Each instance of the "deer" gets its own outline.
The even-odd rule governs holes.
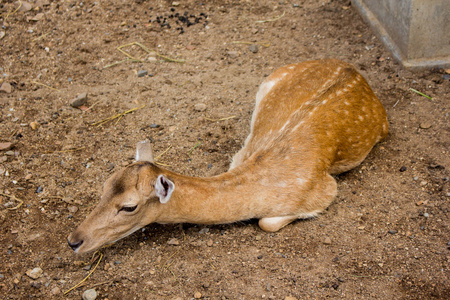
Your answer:
[[[250,132],[241,150],[233,157],[229,170],[219,175],[204,178],[187,176],[162,168],[155,163],[149,140],[137,143],[135,162],[116,172],[105,182],[101,199],[96,207],[68,237],[68,244],[78,254],[89,252],[115,242],[152,223],[166,224],[180,223],[203,224],[207,225],[232,223],[245,220],[259,219],[258,224],[263,231],[276,232],[295,220],[315,217],[326,209],[337,195],[337,182],[333,176],[350,170],[361,164],[375,145],[388,135],[388,122],[385,109],[365,79],[352,65],[336,59],[323,59],[292,64],[279,68],[264,80],[256,94],[256,101],[250,125]]]

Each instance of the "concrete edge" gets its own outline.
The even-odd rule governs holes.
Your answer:
[[[403,65],[406,69],[411,70],[418,70],[434,68],[450,68],[450,56],[444,57],[421,59],[408,60],[407,58],[403,56],[400,50],[385,29],[383,25],[376,17],[367,7],[362,0],[351,0],[352,4],[356,9],[365,22],[369,24],[376,35],[382,42],[387,49],[392,53],[394,59]]]

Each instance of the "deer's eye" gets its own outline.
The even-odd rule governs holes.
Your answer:
[[[137,205],[133,206],[124,206],[119,209],[119,212],[123,211],[128,212],[132,212],[136,210],[137,206]]]

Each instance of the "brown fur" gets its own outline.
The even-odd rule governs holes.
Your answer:
[[[235,155],[229,172],[210,178],[196,178],[184,176],[158,167],[147,161],[140,161],[116,173],[106,182],[102,199],[98,205],[88,217],[69,237],[69,244],[80,253],[93,250],[104,244],[117,240],[150,223],[176,223],[183,222],[207,224],[227,223],[254,218],[260,219],[259,226],[266,231],[276,231],[296,219],[314,216],[329,205],[337,193],[336,182],[330,174],[337,174],[348,170],[360,164],[375,144],[388,135],[388,126],[385,110],[365,80],[352,66],[340,61],[330,59],[290,65],[278,69],[263,82],[257,95],[257,101],[252,120],[251,131],[243,148]],[[167,203],[161,203],[154,188],[159,175],[174,183],[174,191]],[[122,206],[138,205],[134,212],[121,211]],[[141,157],[153,157],[149,151],[137,149]]]

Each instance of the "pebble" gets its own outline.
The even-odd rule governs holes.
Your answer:
[[[137,76],[139,77],[143,77],[147,75],[148,73],[148,71],[144,70],[140,70],[139,72],[138,70]]]
[[[450,80],[450,74],[444,74],[443,77],[444,80]]]
[[[40,124],[38,122],[34,121],[29,124],[32,130],[37,130],[40,126]]]
[[[14,151],[7,151],[6,150],[5,155],[10,156],[14,156],[15,155]]]
[[[431,128],[432,125],[430,123],[426,122],[423,122],[419,124],[419,127],[422,129],[427,129]]]
[[[76,213],[78,211],[78,207],[76,206],[69,206],[68,209],[70,213]]]
[[[158,128],[161,126],[157,124],[152,124],[151,123],[150,128]]]
[[[330,245],[331,243],[331,239],[328,237],[325,238],[323,243],[326,245]]]
[[[31,278],[33,279],[37,279],[41,277],[43,274],[43,270],[39,267],[37,267],[30,270],[26,271],[26,275]]]
[[[404,172],[408,169],[404,166],[403,166],[399,169],[400,172]]]
[[[12,92],[12,89],[11,85],[7,82],[3,82],[3,83],[0,88],[0,92],[1,91],[8,93],[8,94]]]
[[[201,112],[205,111],[207,107],[206,108],[206,104],[202,103],[197,103],[196,105],[195,103],[194,109],[199,112]]]
[[[428,213],[424,213],[423,215],[426,219],[427,217],[428,219],[429,215]]]
[[[209,228],[205,227],[206,228],[202,228],[199,232],[199,234],[204,234],[209,232],[211,230]]]
[[[237,58],[239,56],[239,52],[237,51],[228,51],[227,54],[230,58]]]
[[[36,191],[36,193],[40,193],[43,192],[43,187],[41,186],[39,186]]]
[[[167,243],[170,245],[179,245],[180,243],[178,239],[174,238],[170,239]]]
[[[250,44],[249,50],[253,53],[257,53],[258,51],[258,46],[256,44],[252,44],[251,46]]]
[[[397,232],[397,230],[392,230],[392,229],[387,232],[390,234],[396,234]]]
[[[95,289],[89,289],[85,291],[84,291],[82,295],[82,299],[85,300],[93,300],[97,298],[97,291],[96,293]]]
[[[260,235],[258,235],[255,237],[256,241],[260,241],[262,238],[262,236]]]
[[[212,240],[208,240],[207,242],[207,246],[210,247],[214,246],[213,245],[213,241]]]
[[[70,105],[75,108],[78,108],[85,104],[86,104],[87,100],[87,94],[88,93],[84,92],[80,94],[74,99],[70,102]]]
[[[4,151],[6,150],[10,150],[12,148],[13,144],[10,142],[2,142],[4,143],[0,143],[0,150]]]
[[[60,294],[60,288],[58,287],[54,287],[51,291],[52,296],[53,295],[57,295]]]
[[[285,300],[299,300],[297,298],[290,296],[288,296],[283,299]]]
[[[199,299],[203,296],[202,295],[201,293],[197,291],[197,292],[194,293],[194,297],[195,299]]]

